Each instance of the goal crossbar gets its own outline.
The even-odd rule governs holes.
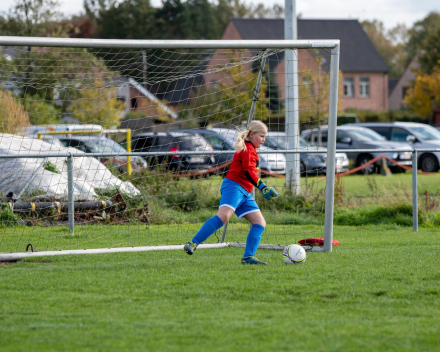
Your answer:
[[[94,48],[146,49],[246,49],[269,49],[276,48],[297,49],[320,48],[327,48],[331,49],[339,46],[340,40],[128,40],[106,39],[57,38],[0,36],[0,45],[11,46],[26,46],[57,47]]]

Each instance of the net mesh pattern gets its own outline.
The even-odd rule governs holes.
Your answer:
[[[268,224],[261,243],[286,245],[308,237],[323,237],[325,176],[326,162],[325,135],[319,127],[326,124],[328,112],[330,55],[324,50],[296,50],[294,60],[298,66],[298,108],[294,112],[299,115],[299,136],[301,185],[299,196],[294,190],[294,178],[286,173],[286,150],[289,139],[285,129],[286,108],[285,49],[257,50],[210,50],[152,49],[148,50],[23,47],[2,47],[0,62],[0,155],[24,156],[38,154],[38,158],[0,158],[0,191],[1,195],[0,252],[23,252],[30,243],[36,251],[182,244],[188,242],[204,222],[216,213],[220,198],[220,186],[234,155],[236,134],[245,127],[249,118],[265,122],[269,130],[265,143],[259,151],[261,179],[278,190],[279,198],[268,203],[256,189],[255,198]],[[68,233],[68,164],[65,156],[54,155],[73,153],[73,174],[75,231]],[[232,216],[227,230],[226,241],[245,243],[250,224]],[[346,159],[337,154],[337,171],[343,171]],[[220,242],[222,229],[208,239],[208,243]],[[145,154],[129,157],[123,154],[128,151]],[[83,153],[106,154],[101,156],[83,157]],[[255,91],[260,73],[262,77],[259,92]],[[196,151],[199,155],[185,155]],[[318,148],[320,153],[310,153]]]

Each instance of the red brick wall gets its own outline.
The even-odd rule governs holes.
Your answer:
[[[354,80],[354,97],[344,97],[343,93],[338,96],[341,102],[340,109],[345,110],[348,108],[355,108],[359,110],[388,110],[388,75],[384,73],[356,73],[344,72],[342,77],[352,77]],[[370,97],[360,97],[360,77],[369,77],[370,83]],[[339,84],[343,85],[343,78]]]
[[[128,102],[130,109],[130,111],[135,112],[144,112],[145,116],[152,117],[156,117],[166,115],[163,111],[157,107],[157,104],[151,101],[136,89],[130,86],[130,101]],[[137,107],[133,109],[133,98],[137,98]]]

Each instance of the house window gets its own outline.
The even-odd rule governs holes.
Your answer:
[[[132,109],[137,109],[138,103],[138,99],[136,98],[132,98],[131,101],[131,105]]]
[[[370,96],[369,81],[369,77],[361,77],[360,80],[360,97],[366,98]]]
[[[354,97],[354,79],[351,77],[347,77],[345,78],[344,79],[344,96],[347,97]]]

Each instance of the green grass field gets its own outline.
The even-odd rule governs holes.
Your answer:
[[[308,253],[306,262],[302,265],[284,265],[280,251],[259,250],[258,257],[269,262],[268,266],[242,266],[239,262],[243,249],[199,250],[190,258],[183,251],[155,252],[38,258],[8,265],[0,265],[0,351],[308,351],[437,351],[440,344],[440,276],[438,230],[422,228],[419,233],[394,225],[378,226],[354,227],[335,226],[335,236],[342,243],[331,253]]]
[[[239,263],[243,250],[239,248],[199,250],[191,258],[182,251],[167,251],[79,256],[40,257],[0,266],[0,351],[322,351],[437,351],[440,344],[440,268],[438,264],[440,220],[436,196],[439,192],[439,175],[419,175],[419,233],[412,232],[411,173],[388,177],[355,175],[342,178],[341,193],[336,199],[334,238],[342,242],[330,253],[309,253],[303,265],[284,265],[280,251],[259,250],[258,258],[268,262],[268,266],[244,266]],[[76,225],[75,236],[68,236],[67,226],[0,227],[0,252],[21,251],[31,242],[37,251],[50,250],[138,246],[186,243],[205,220],[215,212],[216,205],[212,200],[210,205],[188,212],[152,204],[152,224],[134,223],[119,225]],[[278,207],[263,209],[268,225],[261,243],[288,244],[307,237],[323,237],[323,212],[304,208],[287,209]],[[228,229],[227,242],[244,242],[249,226],[233,217]],[[197,180],[204,197],[216,199],[221,177]],[[325,186],[325,178],[302,178],[303,189],[311,194],[320,192]],[[282,190],[284,179],[266,178],[265,182]],[[424,216],[424,191],[430,192],[428,216]],[[221,235],[219,230],[208,242],[218,242]]]

